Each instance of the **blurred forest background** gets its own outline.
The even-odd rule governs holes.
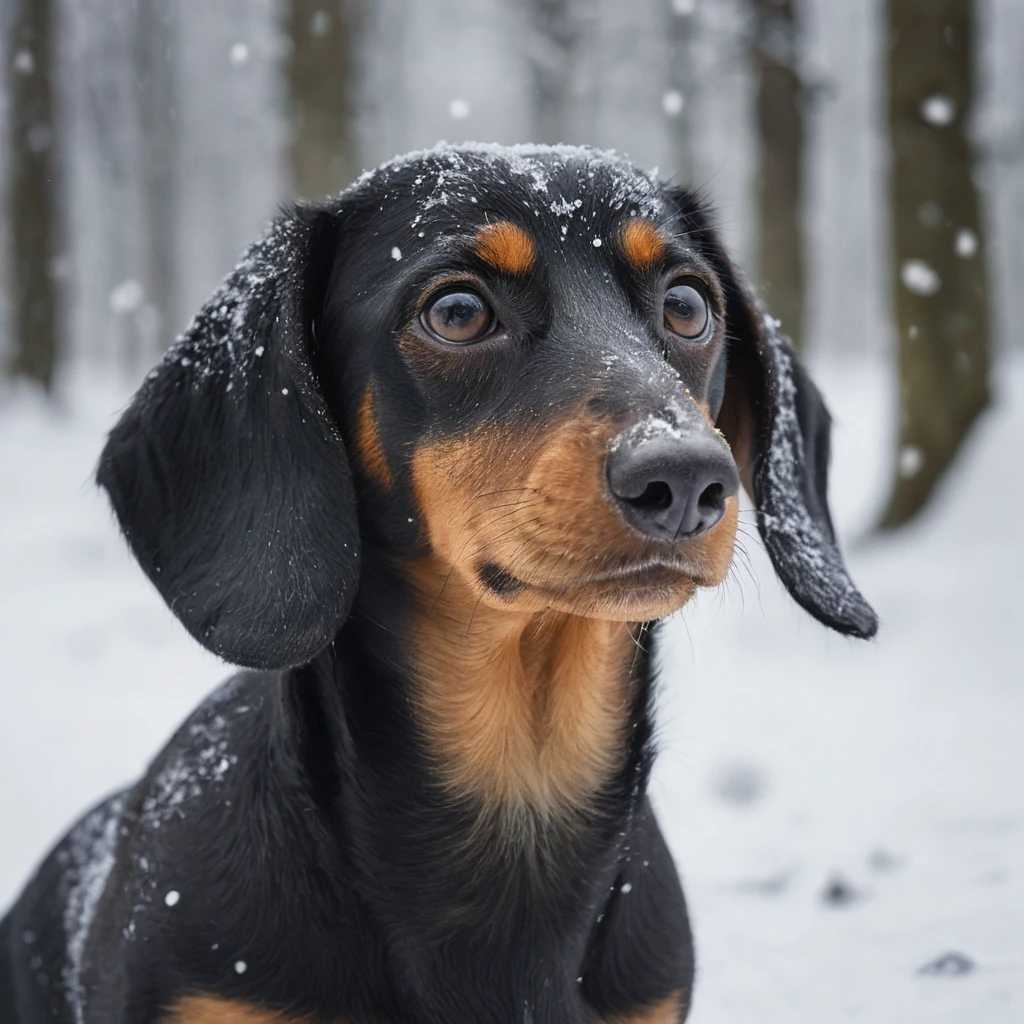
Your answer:
[[[440,140],[562,141],[615,148],[714,199],[725,239],[803,351],[835,414],[832,507],[853,575],[883,619],[878,643],[852,644],[813,624],[776,581],[764,548],[744,535],[731,577],[664,625],[653,801],[684,880],[698,943],[697,1021],[1016,1023],[1024,1021],[1024,691],[1018,635],[1024,618],[1021,455],[1024,428],[1024,0],[0,0],[0,873],[0,910],[20,890],[34,863],[83,808],[137,774],[226,669],[185,633],[129,555],[92,476],[101,445],[125,400],[283,201],[337,191],[368,166]]]
[[[1024,7],[1022,0],[414,0],[4,0],[0,6],[0,202],[0,374],[58,392],[84,368],[140,378],[282,202],[292,196],[320,197],[397,152],[462,139],[585,143],[618,149],[667,178],[693,183],[715,199],[727,240],[799,347],[812,359],[831,352],[892,361],[898,406],[889,497],[878,512],[881,525],[898,526],[918,513],[991,395],[1001,353],[1022,346],[1024,231]]]

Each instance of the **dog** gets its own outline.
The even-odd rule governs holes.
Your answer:
[[[667,1024],[687,1018],[695,964],[684,895],[648,799],[657,622],[725,578],[733,552],[740,482],[752,494],[763,539],[781,582],[810,614],[845,636],[872,637],[877,619],[850,579],[836,543],[826,498],[830,420],[818,391],[723,249],[707,205],[696,193],[661,183],[616,155],[585,148],[461,146],[397,157],[324,203],[294,205],[269,227],[150,375],[110,435],[97,470],[135,557],[183,625],[203,646],[244,669],[196,710],[138,782],[97,806],[57,845],[0,926],[0,1020],[10,1024]]]

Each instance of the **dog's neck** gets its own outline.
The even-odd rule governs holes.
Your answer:
[[[518,819],[533,815],[543,819],[585,812],[624,761],[635,687],[630,671],[640,652],[628,623],[578,617],[557,611],[515,612],[488,603],[458,572],[429,557],[409,571],[414,593],[410,658],[412,702],[427,750],[445,789],[461,802],[470,801],[485,812]]]
[[[428,989],[436,982],[447,987],[487,976],[494,1004],[558,1007],[537,1020],[584,1021],[576,979],[634,839],[634,821],[643,820],[648,759],[650,663],[642,629],[551,613],[515,615],[485,605],[441,565],[397,563],[371,551],[365,556],[363,584],[350,621],[316,663],[289,675],[290,719],[302,753],[304,777],[334,825],[325,834],[323,876],[343,865],[343,886],[355,888],[374,920],[390,923],[403,942],[389,951]],[[550,990],[543,981],[552,962],[570,965]],[[346,838],[335,848],[329,836]],[[495,961],[507,966],[495,975]]]
[[[364,582],[351,619],[335,648],[337,657],[352,665],[346,676],[356,750],[362,736],[386,731],[408,738],[399,746],[411,761],[389,764],[396,787],[413,780],[427,788],[423,797],[449,807],[467,828],[512,831],[569,827],[573,832],[618,813],[628,791],[630,804],[641,798],[648,756],[650,671],[649,634],[646,626],[573,616],[557,611],[515,612],[482,600],[467,581],[439,560],[397,561],[370,550],[364,566]],[[356,757],[374,754],[372,745]],[[392,652],[385,663],[380,652]]]

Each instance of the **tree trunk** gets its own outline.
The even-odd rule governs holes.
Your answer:
[[[758,209],[759,213],[759,282],[767,305],[799,351],[803,345],[804,309],[804,253],[802,217],[804,128],[803,123],[803,87],[799,73],[799,38],[793,0],[753,0],[755,22],[753,60],[757,81],[756,117],[759,139]]]
[[[693,8],[687,3],[667,4],[669,55],[669,78],[662,102],[664,115],[669,119],[669,130],[674,165],[679,183],[688,186],[695,186],[697,176],[693,148],[693,109],[696,92],[695,67],[696,35],[698,28]]]
[[[303,198],[318,199],[338,191],[349,183],[359,171],[355,142],[354,121],[355,14],[353,0],[290,0],[287,30],[292,46],[288,63],[291,133],[290,162],[294,189]]]
[[[55,133],[51,77],[52,22],[53,6],[50,0],[16,0],[5,61],[9,86],[9,179],[7,201],[10,230],[10,281],[13,340],[13,356],[9,368],[10,373],[39,383],[48,390],[52,387],[60,350],[58,329],[57,290],[53,275],[54,243],[56,230],[54,137]]]
[[[592,53],[596,46],[594,5],[588,0],[528,0],[527,50],[531,72],[532,126],[532,141],[540,143],[593,143],[593,85],[584,58],[585,53]]]
[[[177,237],[178,212],[176,171],[177,135],[176,27],[171,21],[174,7],[160,3],[144,2],[139,5],[135,25],[135,51],[139,128],[140,173],[145,217],[144,236],[146,259],[143,283],[146,297],[139,331],[146,351],[140,354],[147,366],[155,353],[171,340],[170,333],[184,325],[178,324]]]
[[[975,419],[988,404],[989,342],[988,284],[978,192],[973,179],[975,156],[968,132],[974,93],[973,5],[970,0],[889,0],[889,121],[892,151],[891,199],[893,231],[893,294],[899,337],[900,415],[896,477],[881,526],[890,528],[908,522],[924,507]]]

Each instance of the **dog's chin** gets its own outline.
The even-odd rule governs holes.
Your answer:
[[[549,601],[549,607],[554,610],[582,617],[614,621],[641,622],[664,618],[681,609],[691,598],[699,586],[692,578],[684,578],[673,584],[624,586],[620,583],[601,583],[582,587],[575,593],[553,596]]]

